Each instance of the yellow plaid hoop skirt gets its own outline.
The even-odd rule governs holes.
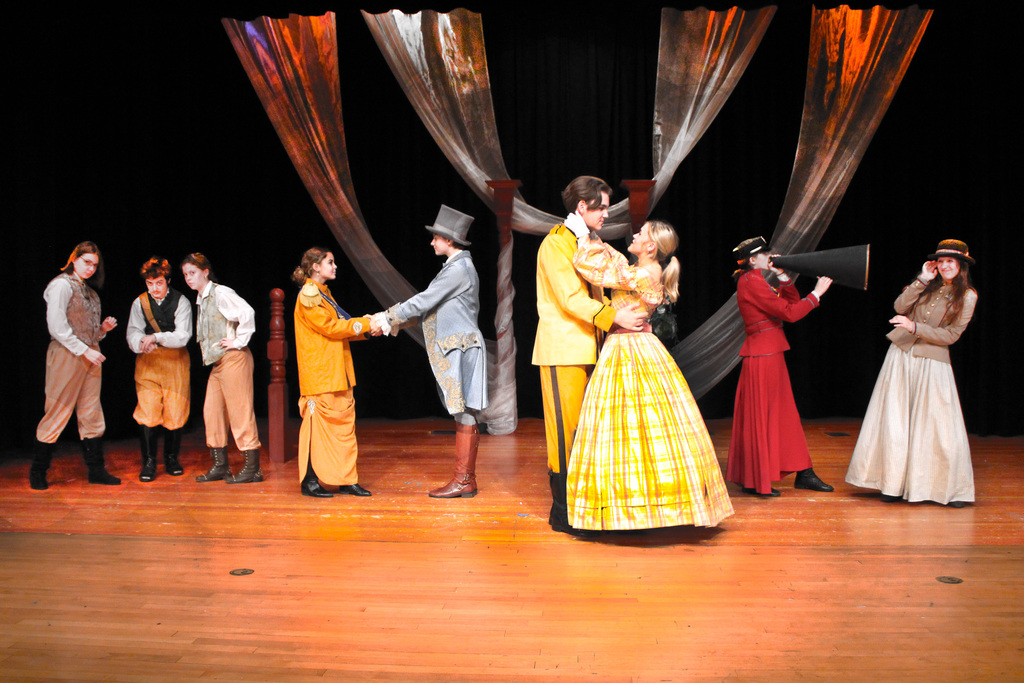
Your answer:
[[[609,334],[588,385],[568,467],[567,498],[570,525],[583,529],[640,529],[682,525],[713,526],[734,513],[713,446],[699,409],[676,363],[653,333]]]

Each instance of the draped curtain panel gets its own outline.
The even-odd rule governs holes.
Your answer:
[[[481,15],[461,8],[446,14],[428,10],[409,15],[397,10],[379,14],[361,14],[390,68],[426,129],[463,179],[493,211],[496,207],[487,180],[509,180],[509,175],[501,154],[486,58]],[[749,13],[736,8],[721,13],[703,9],[685,12],[663,9],[654,126],[654,152],[655,186],[650,203],[651,208],[664,193],[676,169],[710,125],[740,79],[776,10],[772,7]],[[494,370],[514,382],[515,345],[512,330],[511,239],[503,245],[499,256],[497,340]],[[512,229],[541,236],[562,219],[528,204],[517,191],[513,202]],[[628,198],[612,206],[601,235],[608,240],[631,234]]]
[[[472,189],[493,210],[493,198],[485,181],[510,178],[500,151],[485,54],[481,15],[460,8],[446,14],[426,10],[410,15],[397,10],[379,14],[362,13],[377,44],[408,99],[441,150]],[[677,167],[701,137],[731,93],[755,51],[776,9],[772,7],[749,13],[736,8],[724,12],[663,10],[655,113],[654,160],[656,186],[651,196],[651,208],[663,194]],[[563,218],[531,206],[517,193],[513,208],[513,230],[542,235]],[[629,204],[627,198],[612,206],[601,235],[608,240],[630,235]]]
[[[291,160],[324,219],[354,267],[383,307],[406,299],[417,292],[391,265],[370,235],[356,200],[350,174],[342,117],[334,13],[316,17],[292,15],[286,19],[260,18],[247,22],[226,19],[222,21],[234,48]]]
[[[375,15],[363,11],[362,16],[391,70],[417,114],[439,147],[469,186],[493,212],[496,208],[492,191],[486,181],[509,180],[498,140],[480,15],[464,9],[458,9],[446,14],[428,10],[408,15],[397,10]],[[513,239],[502,240],[498,259],[496,333],[497,341],[488,343],[489,359],[490,405],[481,417],[492,433],[506,434],[515,430],[517,417],[515,370],[516,349],[512,319],[514,291],[511,278]]]
[[[785,254],[813,251],[826,230],[878,126],[894,96],[927,26],[932,12],[913,8],[892,11],[881,7],[858,11],[843,6],[832,9],[813,11],[804,108],[795,162],[783,209],[770,242],[773,252]],[[743,324],[733,295],[709,320],[671,350],[696,397],[705,394],[740,361],[737,355],[744,338]]]
[[[222,22],[245,70],[294,165],[322,215],[352,264],[383,307],[411,297],[417,292],[391,265],[372,238],[357,204],[351,180],[342,121],[334,13],[318,17],[290,16],[286,19],[260,18],[246,23],[226,18]],[[490,386],[491,408],[480,418],[487,423],[492,433],[502,434],[514,431],[516,424],[514,376],[512,384]],[[495,343],[487,343],[492,373],[495,366]],[[417,328],[408,331],[422,345],[423,335]]]
[[[653,164],[655,185],[650,194],[651,208],[662,197],[679,165],[690,152],[713,121],[741,78],[775,13],[775,6],[749,12],[735,7],[726,11],[718,12],[701,8],[686,12],[668,8],[662,8],[657,79],[656,83],[653,140]]]
[[[409,15],[397,10],[379,14],[362,13],[369,29],[392,71],[416,112],[439,147],[474,192],[494,211],[494,199],[485,181],[510,179],[501,154],[491,94],[491,84],[486,62],[481,14],[457,8],[447,14],[428,10]],[[543,235],[564,218],[527,205],[518,191],[513,204],[512,229],[520,232]],[[608,238],[623,237],[631,233],[627,199],[612,206],[602,232]]]
[[[930,18],[929,10],[853,10],[841,7],[813,12],[804,109],[796,158],[785,203],[771,241],[774,252],[793,253],[812,250],[821,238],[905,72]],[[349,175],[341,115],[334,14],[319,17],[262,18],[251,22],[223,21],[234,47],[307,188],[354,266],[383,306],[407,298],[415,291],[391,266],[374,243],[357,206]],[[400,85],[440,148],[477,195],[494,210],[494,199],[486,180],[508,180],[497,134],[480,15],[461,9],[444,15],[430,10],[408,15],[398,11],[362,15]],[[741,77],[774,14],[774,7],[747,13],[736,8],[722,12],[663,10],[652,148],[656,182],[651,207],[663,195],[677,167],[708,128]],[[736,365],[743,338],[742,324],[734,297],[671,351],[697,397],[707,392]],[[505,346],[488,343],[493,369],[515,362],[511,328],[511,281],[499,274],[499,306],[508,319],[495,322]],[[510,382],[492,386],[492,430],[501,434],[515,429],[515,374]],[[543,235],[560,218],[530,206],[518,194],[514,201],[512,223],[515,230]],[[624,236],[630,231],[627,199],[613,206],[602,236]],[[510,240],[498,259],[511,270]]]
[[[914,8],[890,10],[877,6],[868,10],[855,10],[842,6],[833,9],[813,11],[807,80],[799,143],[786,199],[770,243],[775,252],[784,254],[808,252],[816,247],[833,216],[870,142],[899,87],[931,17],[931,11]]]

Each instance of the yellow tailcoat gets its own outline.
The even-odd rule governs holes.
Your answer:
[[[573,268],[572,259],[577,247],[577,238],[563,223],[555,226],[542,242],[538,252],[537,273],[537,304],[539,319],[532,361],[533,365],[548,366],[575,365],[594,365],[597,359],[597,329],[608,331],[613,323],[616,310],[599,296],[597,301],[591,294],[591,287]]]

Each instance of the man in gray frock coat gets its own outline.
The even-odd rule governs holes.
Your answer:
[[[396,335],[399,328],[421,321],[429,361],[443,397],[446,409],[456,420],[455,475],[449,483],[428,493],[433,498],[474,497],[477,492],[475,469],[479,438],[476,414],[488,405],[486,354],[483,337],[478,327],[479,297],[479,279],[470,253],[462,248],[471,246],[465,237],[474,218],[442,204],[434,225],[425,226],[434,235],[430,243],[436,255],[447,257],[444,265],[427,289],[375,316],[380,322],[383,317],[385,331]]]

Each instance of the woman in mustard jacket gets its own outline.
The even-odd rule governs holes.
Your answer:
[[[333,497],[319,482],[339,486],[338,493],[370,497],[370,492],[358,484],[356,462],[358,450],[355,434],[355,414],[352,387],[356,384],[348,340],[381,333],[368,317],[352,318],[338,305],[326,283],[336,278],[337,268],[332,252],[315,247],[306,251],[292,278],[301,288],[294,312],[297,363],[299,371],[301,422],[298,453],[301,494],[314,497]]]

